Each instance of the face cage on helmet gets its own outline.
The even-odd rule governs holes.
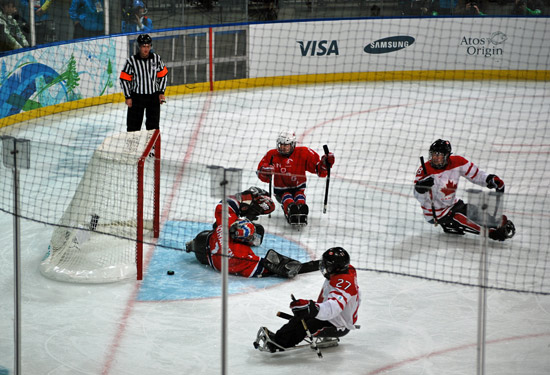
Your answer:
[[[328,279],[330,278],[330,274],[326,267],[326,265],[324,261],[322,260],[319,265],[319,269],[323,276]]]
[[[330,279],[331,274],[335,274],[344,272],[345,271],[340,269],[336,269],[335,270],[336,266],[333,262],[328,262],[328,265],[327,264],[323,259],[319,264],[319,268],[321,272],[325,278]],[[343,267],[346,268],[348,267]]]
[[[447,154],[436,151],[431,151],[429,152],[430,160],[430,164],[436,169],[442,169],[446,167],[448,163],[448,161],[450,154]],[[445,156],[444,157],[443,164],[434,164],[433,159],[434,154],[437,154]]]
[[[284,156],[288,156],[292,154],[295,148],[296,142],[284,143],[278,142],[277,145],[277,149],[280,154]],[[281,147],[281,145],[290,145],[290,151],[286,153],[282,152]]]

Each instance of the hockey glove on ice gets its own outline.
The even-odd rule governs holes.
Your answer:
[[[498,192],[504,193],[505,187],[504,182],[497,176],[493,174],[489,174],[486,179],[487,187],[487,188],[492,189],[496,189],[497,193]]]
[[[295,317],[302,319],[310,318],[314,318],[319,313],[319,308],[317,304],[311,300],[299,299],[291,302],[290,307],[292,310]]]
[[[425,178],[418,181],[415,185],[415,189],[419,194],[423,194],[430,190],[431,188],[434,184],[434,180],[432,176],[429,176]]]

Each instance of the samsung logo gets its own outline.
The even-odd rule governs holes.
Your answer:
[[[364,51],[371,54],[379,54],[392,52],[400,50],[405,48],[413,44],[415,40],[412,36],[394,36],[375,41],[365,46]]]

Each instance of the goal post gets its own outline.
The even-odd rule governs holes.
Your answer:
[[[40,266],[41,273],[48,278],[67,282],[98,283],[111,282],[134,277],[142,281],[143,273],[144,243],[147,235],[158,238],[160,230],[160,183],[161,139],[159,129],[145,131],[120,133],[107,137],[95,151],[73,196],[58,225],[53,232],[48,251]]]
[[[149,141],[138,162],[137,169],[137,226],[136,251],[136,262],[137,280],[143,280],[143,239],[144,217],[144,203],[152,203],[153,209],[153,237],[158,239],[160,232],[159,224],[160,220],[160,169],[161,151],[160,132],[158,129],[153,131]],[[153,158],[153,201],[144,202],[144,185],[151,180],[145,180],[145,164],[151,154]]]

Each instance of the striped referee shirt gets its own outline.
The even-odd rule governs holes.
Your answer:
[[[124,67],[120,75],[120,81],[123,92],[126,99],[131,98],[131,93],[144,94],[156,94],[154,93],[164,94],[167,84],[167,76],[168,70],[158,54],[150,52],[147,58],[141,58],[139,53],[128,58]]]

